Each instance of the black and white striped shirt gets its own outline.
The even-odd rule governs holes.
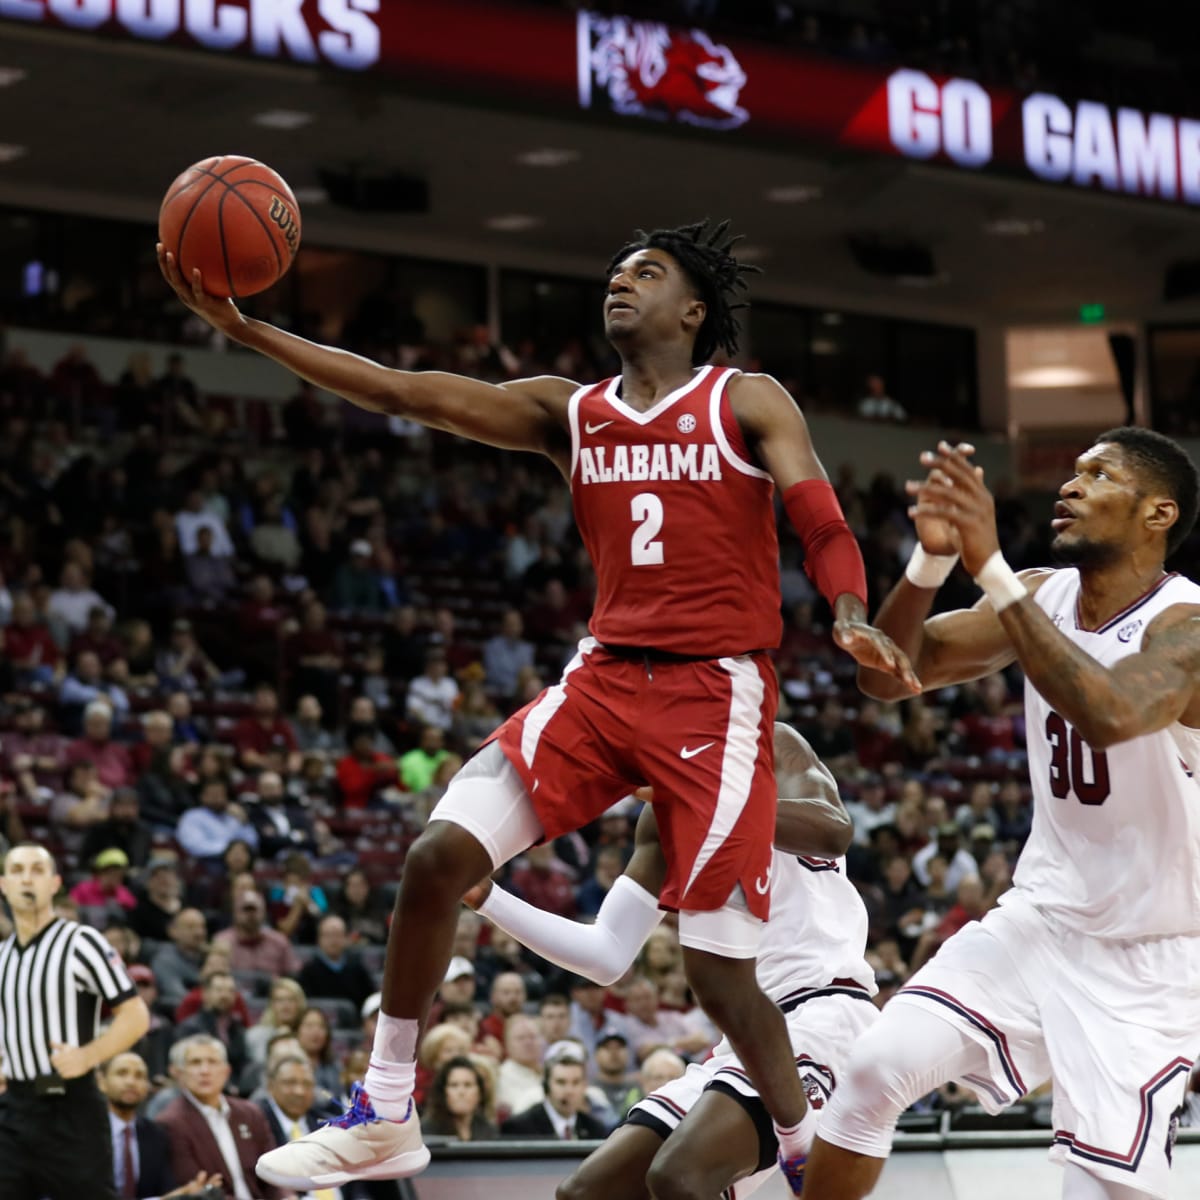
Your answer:
[[[82,1046],[97,1037],[102,1000],[113,1007],[138,994],[120,957],[100,933],[93,928],[56,918],[25,946],[18,945],[15,934],[0,942],[0,1072],[8,1079],[27,1082],[53,1073],[51,1042]]]

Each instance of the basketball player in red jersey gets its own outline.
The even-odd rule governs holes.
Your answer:
[[[652,786],[668,873],[659,903],[678,912],[687,976],[700,1004],[728,1037],[776,1123],[785,1170],[796,1188],[815,1124],[793,1066],[784,1019],[755,983],[755,953],[768,910],[775,803],[773,732],[777,683],[766,652],[781,634],[774,489],[805,543],[808,570],[835,612],[834,639],[862,665],[897,675],[913,692],[920,688],[902,651],[866,621],[864,565],[795,404],[774,379],[707,365],[718,348],[735,353],[738,330],[732,301],[745,282],[722,224],[709,232],[703,224],[640,235],[610,263],[604,309],[607,334],[622,358],[622,375],[591,387],[551,376],[493,385],[444,373],[395,371],[242,316],[232,302],[207,296],[198,270],[185,282],[172,256],[158,248],[163,273],[183,302],[232,340],[270,356],[296,374],[368,410],[407,418],[502,448],[543,452],[570,482],[576,519],[597,571],[598,591],[590,632],[559,682],[510,719],[457,776],[408,855],[389,939],[381,1015],[367,1076],[346,1116],[262,1157],[257,1170],[266,1181],[301,1191],[338,1186],[350,1180],[414,1175],[429,1161],[411,1101],[419,1028],[450,957],[460,895],[531,844],[577,829],[638,786]]]

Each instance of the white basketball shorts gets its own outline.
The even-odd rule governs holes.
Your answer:
[[[994,1114],[1050,1078],[1053,1082],[1053,1160],[1074,1162],[1095,1175],[1156,1196],[1166,1197],[1176,1127],[1192,1065],[1200,1054],[1200,937],[1177,936],[1133,941],[1095,938],[1066,928],[1024,898],[1010,895],[1009,901],[953,936],[890,1002],[882,1018],[902,1036],[903,1006],[916,1004],[950,1022],[980,1048],[979,1063],[958,1080],[976,1092],[982,1105]]]
[[[776,1162],[777,1145],[770,1116],[727,1040],[723,1040],[703,1064],[690,1064],[685,1074],[642,1099],[631,1109],[626,1121],[651,1127],[667,1139],[707,1089],[717,1089],[729,1095],[745,1108],[759,1132],[760,1154],[755,1173],[735,1184],[733,1200],[743,1200],[779,1171]],[[793,1053],[811,1108],[820,1111],[829,1099],[855,1040],[881,1015],[864,989],[833,987],[812,990],[786,1014]]]

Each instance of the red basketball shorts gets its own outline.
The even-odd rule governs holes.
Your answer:
[[[669,872],[659,902],[670,910],[711,911],[722,908],[740,882],[751,914],[765,921],[769,910],[769,877],[777,798],[774,770],[774,719],[777,708],[777,678],[766,654],[685,662],[648,661],[615,656],[586,638],[559,681],[506,721],[494,736],[524,782],[547,840],[586,825],[635,788],[653,787],[655,812]]]

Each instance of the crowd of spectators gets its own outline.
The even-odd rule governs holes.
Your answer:
[[[151,1113],[167,1113],[191,1077],[188,1054],[220,1059],[225,1091],[307,1110],[343,1100],[370,1047],[391,904],[408,846],[462,761],[512,712],[556,676],[586,626],[594,585],[562,481],[539,463],[423,432],[345,425],[302,392],[280,414],[288,437],[236,447],[178,361],[154,397],[183,396],[198,419],[167,442],[141,409],[128,419],[120,387],[69,427],[66,371],[0,377],[0,847],[32,836],[57,854],[67,884],[58,911],[98,925],[127,962],[156,1019],[140,1046]],[[866,903],[881,1003],[960,926],[983,915],[1007,886],[1031,822],[1019,680],[1013,672],[890,706],[857,692],[851,660],[836,651],[786,522],[781,526],[785,635],[775,659],[781,682],[780,718],[797,726],[836,774],[856,828],[848,868]],[[689,997],[674,929],[664,924],[627,978],[607,989],[567,977],[464,909],[449,970],[421,1049],[418,1098],[434,1132],[467,1139],[495,1133],[585,1137],[612,1127],[637,1096],[707,1053],[717,1034]],[[629,856],[638,803],[626,797],[589,828],[527,852],[504,874],[505,885],[546,910],[584,921],[594,914]],[[842,464],[833,480],[865,556],[874,605],[899,575],[914,539],[899,486]],[[1008,557],[1016,568],[1047,561],[1044,535],[1022,500],[1000,489],[998,511]],[[970,602],[974,590],[960,573],[942,591],[945,606]],[[942,1091],[927,1107],[960,1105],[970,1096]],[[88,375],[86,355],[71,354],[70,375]]]

